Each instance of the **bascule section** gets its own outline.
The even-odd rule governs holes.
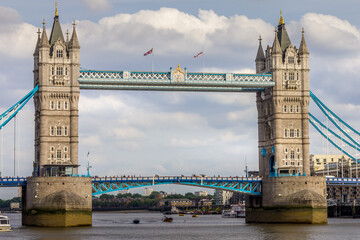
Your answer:
[[[272,47],[267,46],[264,54],[260,37],[256,61],[256,74],[272,73],[275,86],[266,89],[262,92],[257,92],[259,164],[259,171],[263,181],[263,188],[262,197],[249,197],[247,204],[247,213],[246,218],[247,222],[283,222],[306,223],[327,223],[326,188],[325,178],[310,176],[309,131],[309,103],[310,99],[309,78],[309,53],[306,43],[303,30],[299,48],[293,46],[286,30],[284,19],[280,16],[279,24],[275,30],[275,35]]]
[[[42,33],[38,30],[38,39],[34,54],[34,85],[37,90],[34,96],[35,110],[35,157],[32,177],[28,177],[26,186],[23,186],[23,202],[22,221],[23,225],[42,226],[69,226],[92,225],[92,218],[91,179],[87,177],[78,177],[78,115],[79,85],[78,81],[80,62],[80,47],[74,24],[70,40],[68,30],[65,39],[62,31],[56,6],[54,21],[49,39],[47,36],[44,19]]]

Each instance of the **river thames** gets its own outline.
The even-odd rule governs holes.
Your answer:
[[[21,213],[3,214],[8,216],[13,229],[11,232],[0,232],[0,239],[39,239],[43,240],[52,239],[58,240],[93,239],[143,239],[152,240],[159,239],[168,240],[193,239],[200,240],[219,239],[223,240],[232,239],[244,239],[248,240],[253,239],[275,240],[312,239],[328,240],[337,239],[360,239],[360,219],[344,218],[330,218],[327,225],[280,224],[245,224],[245,220],[241,218],[223,218],[219,215],[201,215],[197,218],[194,218],[190,215],[181,216],[171,215],[175,220],[171,223],[165,223],[161,221],[162,217],[162,213],[135,213],[93,212],[93,227],[59,228],[47,228],[27,227],[21,226]],[[133,224],[132,222],[135,218],[140,219],[140,224]]]

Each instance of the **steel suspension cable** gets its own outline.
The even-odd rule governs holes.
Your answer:
[[[333,141],[330,139],[329,138],[329,142],[336,148],[342,152],[353,160],[357,162],[360,162],[360,161],[355,158],[347,152],[340,147]],[[326,138],[326,136],[310,118],[309,120],[310,124],[325,138]]]
[[[342,120],[329,109],[314,95],[310,92],[311,97],[319,108],[325,115],[336,127],[338,129],[351,141],[355,144],[359,146],[360,146],[355,140],[338,125],[328,113],[329,112],[337,119],[343,124],[352,130],[352,131],[360,136],[360,133],[358,132]]]

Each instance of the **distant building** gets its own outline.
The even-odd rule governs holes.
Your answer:
[[[195,194],[193,195],[198,196],[208,196],[208,192],[206,191],[197,191],[193,193]]]
[[[11,202],[10,205],[10,209],[19,209],[20,207],[20,203],[18,202]]]
[[[336,177],[355,177],[357,178],[360,174],[360,169],[357,163],[348,157],[344,155],[310,155],[310,167],[311,175],[324,176],[328,176],[328,175]]]
[[[151,188],[145,188],[145,196],[150,196],[153,191],[153,189]]]
[[[191,200],[187,199],[161,199],[158,204],[160,207],[165,206],[169,206],[174,207],[172,206],[179,207],[190,207],[194,204],[193,203]]]
[[[208,199],[201,199],[200,201],[200,205],[201,207],[212,206],[212,200]]]
[[[214,196],[215,200],[215,204],[218,205],[229,205],[230,203],[230,199],[233,195],[233,192],[227,191],[216,189],[215,190]]]

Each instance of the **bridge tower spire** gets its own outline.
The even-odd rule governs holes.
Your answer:
[[[35,157],[33,171],[33,177],[27,179],[27,184],[23,198],[26,203],[23,209],[23,224],[41,226],[64,226],[91,225],[91,179],[76,177],[78,173],[78,107],[80,90],[78,81],[80,66],[80,47],[74,24],[71,40],[65,42],[61,26],[56,2],[55,16],[49,40],[47,37],[44,19],[42,35],[36,46],[34,56],[34,85],[40,88],[34,96],[35,114]],[[52,201],[52,199],[62,199],[61,203]],[[46,211],[47,217],[42,217]],[[50,220],[44,223],[44,219]],[[54,211],[53,216],[50,211]],[[59,214],[60,209],[63,213]]]

